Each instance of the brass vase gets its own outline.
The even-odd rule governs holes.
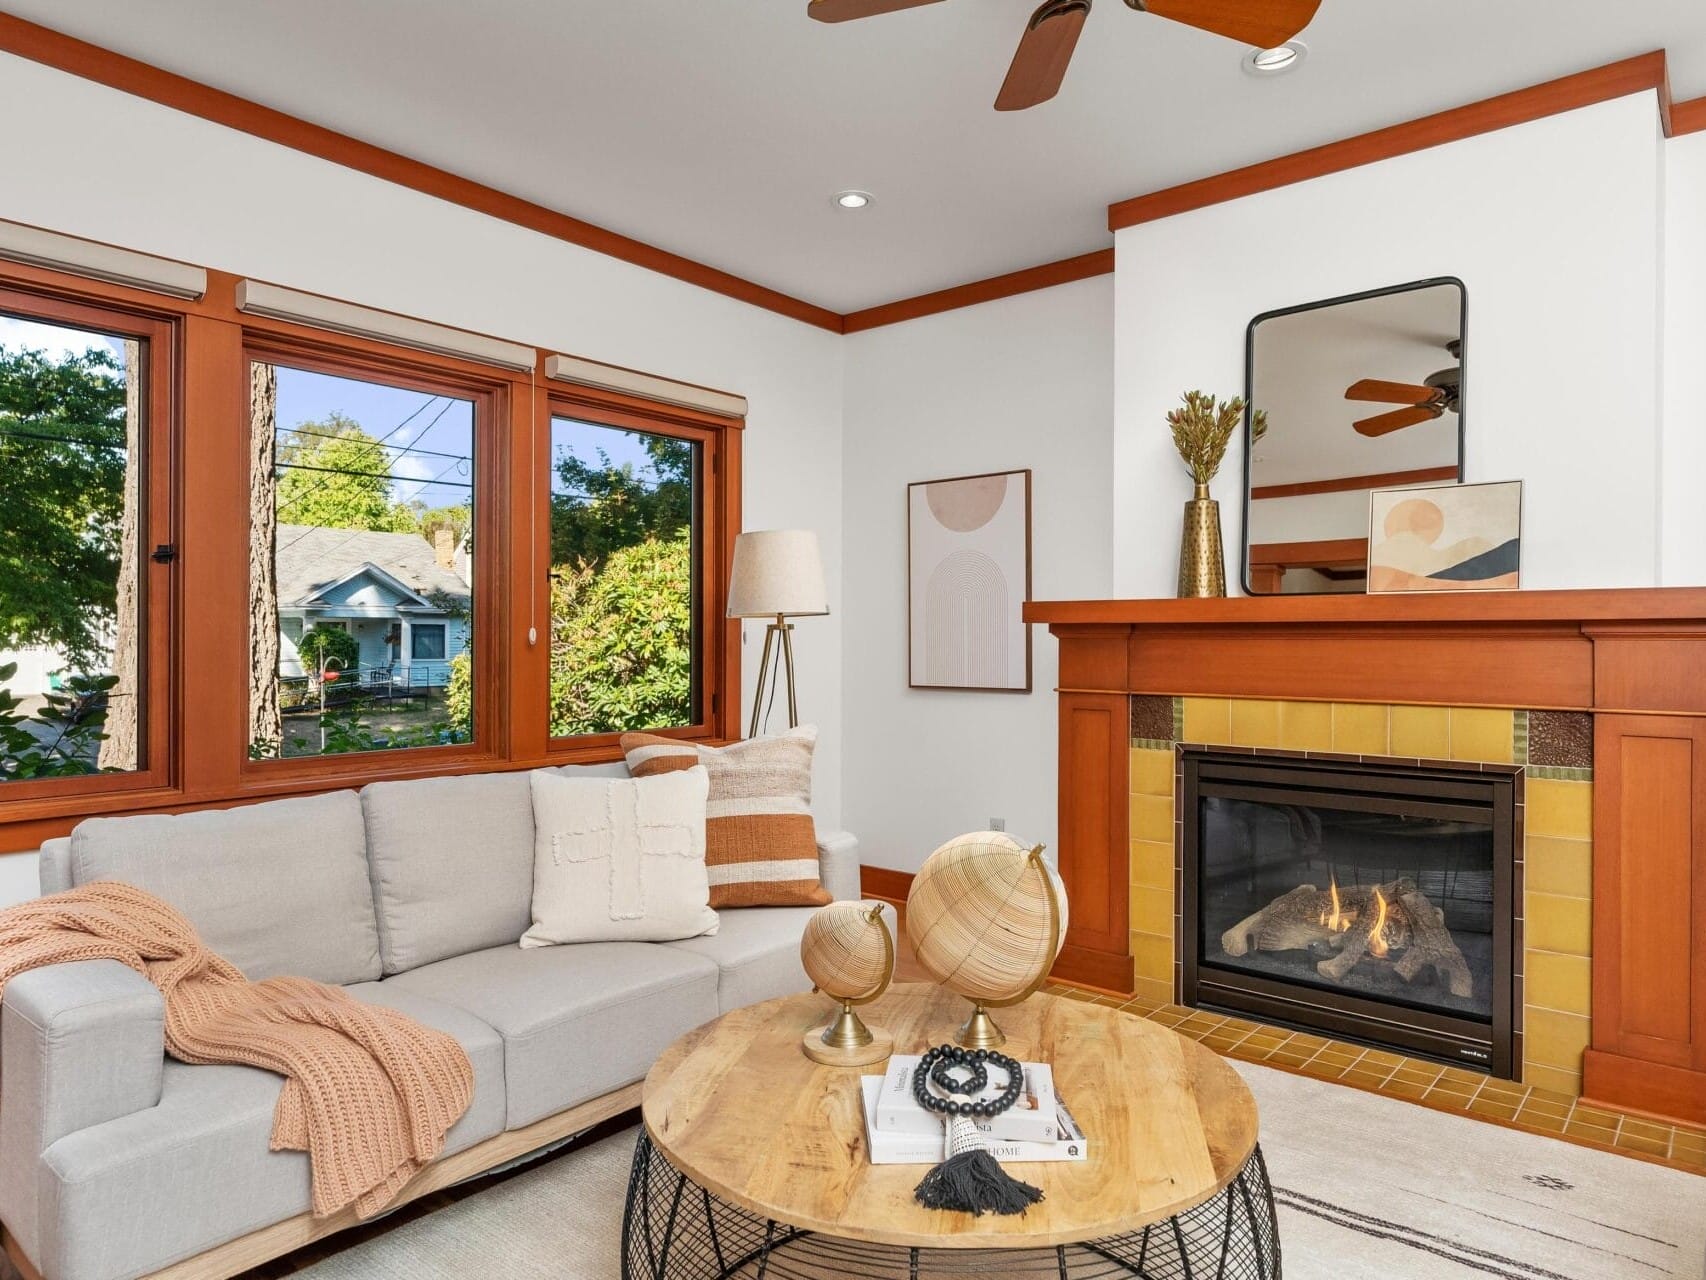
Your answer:
[[[1180,598],[1226,597],[1224,557],[1218,502],[1210,498],[1208,484],[1197,484],[1193,498],[1185,503],[1177,593]]]

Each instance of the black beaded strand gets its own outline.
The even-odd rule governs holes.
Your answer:
[[[1016,1104],[1023,1087],[1023,1071],[1016,1060],[991,1050],[945,1045],[929,1049],[921,1059],[913,1080],[914,1100],[924,1109],[938,1114],[986,1117],[1002,1114]],[[931,1083],[947,1093],[963,1096],[978,1094],[988,1086],[988,1066],[995,1066],[1006,1073],[1006,1082],[1002,1093],[995,1099],[964,1102],[954,1097],[940,1097],[931,1091]]]

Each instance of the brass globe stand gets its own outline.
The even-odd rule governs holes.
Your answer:
[[[840,1010],[827,1027],[808,1029],[802,1040],[802,1050],[809,1059],[824,1065],[843,1067],[865,1066],[885,1060],[894,1050],[893,1034],[880,1028],[872,1029],[863,1022],[856,1010],[880,997],[888,988],[892,979],[895,961],[894,943],[879,902],[866,913],[866,919],[881,930],[884,958],[882,977],[871,990],[857,997],[827,992],[840,1002]],[[821,983],[813,987],[814,993],[822,989]]]
[[[1037,992],[1044,984],[1052,967],[1052,961],[1043,967],[1034,981],[1018,994],[999,1000],[973,1000],[973,1012],[955,1034],[956,1043],[967,1048],[997,1049],[1006,1043],[1006,1036],[987,1011],[992,1008],[1007,1008],[1021,1003]],[[1049,903],[1049,933],[1045,953],[1052,957],[1058,954],[1060,939],[1061,911],[1054,879],[1049,873],[1043,857],[1043,846],[1037,844],[1029,852],[1028,857],[1041,872]]]

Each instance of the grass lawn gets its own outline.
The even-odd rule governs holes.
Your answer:
[[[443,689],[436,689],[410,699],[359,702],[361,722],[375,739],[389,738],[394,735],[419,732],[449,721],[447,695]],[[288,712],[283,716],[284,744],[282,755],[286,758],[321,754],[321,730],[318,710],[311,712]],[[346,711],[350,704],[334,710]],[[306,740],[299,745],[295,739]]]

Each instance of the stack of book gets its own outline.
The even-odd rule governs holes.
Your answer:
[[[991,1153],[1002,1163],[1077,1161],[1087,1159],[1089,1143],[1055,1088],[1048,1064],[1022,1063],[1025,1085],[1015,1106],[993,1117],[969,1117],[989,1142]],[[945,1156],[945,1117],[919,1106],[913,1094],[913,1078],[920,1060],[916,1055],[892,1055],[885,1074],[861,1078],[868,1145],[872,1164],[939,1164]],[[1001,1094],[1007,1081],[996,1070],[981,1097],[992,1100]]]

